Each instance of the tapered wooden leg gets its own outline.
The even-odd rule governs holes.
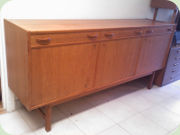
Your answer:
[[[52,107],[51,106],[47,106],[46,108],[45,106],[45,116],[46,114],[45,121],[45,128],[47,132],[51,130],[51,119]]]
[[[149,89],[151,89],[153,86],[155,76],[155,72],[153,72],[153,73],[150,77],[147,87]]]
[[[51,116],[52,110],[52,106],[49,105],[47,106],[43,109],[40,108],[39,111],[41,115],[42,115],[45,120],[45,129],[47,132],[51,130]]]
[[[154,16],[153,17],[153,21],[155,21],[157,17],[158,11],[160,9],[156,8],[155,9]]]

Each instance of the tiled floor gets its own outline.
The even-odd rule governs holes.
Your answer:
[[[141,80],[137,80],[132,82],[97,93],[90,96],[84,97],[80,99],[66,103],[58,106],[53,109],[52,131],[48,133],[45,132],[44,127],[44,121],[36,111],[31,112],[27,112],[23,107],[14,112],[0,115],[0,124],[4,129],[4,130],[13,135],[167,135],[176,129],[180,124],[180,81],[160,88],[155,85],[152,90],[147,90],[145,83]]]

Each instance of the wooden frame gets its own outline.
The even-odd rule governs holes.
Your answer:
[[[157,15],[158,17],[158,12],[160,8],[164,9],[168,9],[173,10],[172,18],[171,19],[171,23],[177,23],[177,20],[179,11],[177,7],[173,2],[166,0],[152,0],[151,3],[151,7],[154,8],[155,8],[154,14],[153,17],[153,21],[156,21]],[[161,86],[161,83],[163,79],[164,75],[165,69],[163,69],[159,71],[158,70],[155,76],[152,75],[154,80],[152,81],[155,82],[156,85]],[[173,39],[173,37],[171,37],[171,38],[170,45]],[[151,87],[151,85],[148,86]],[[166,62],[167,64],[167,61]]]
[[[151,7],[154,8],[155,8],[153,19],[155,21],[156,21],[157,15],[160,8],[174,10],[171,21],[173,23],[177,22],[176,21],[177,16],[178,12],[178,9],[176,5],[172,2],[167,0],[152,0],[151,3]]]
[[[63,21],[57,20],[5,20],[5,24],[7,52],[8,78],[9,86],[24,105],[29,111],[37,109],[45,121],[45,127],[46,131],[51,131],[51,122],[52,106],[72,100],[118,85],[146,76],[150,76],[147,86],[149,89],[152,88],[154,80],[155,72],[164,68],[167,54],[169,50],[170,46],[169,42],[175,29],[175,25],[171,23],[164,23],[146,19],[139,20],[67,20]],[[69,29],[69,24],[75,24],[74,26]],[[45,25],[38,25],[41,27],[37,27],[36,23]],[[84,23],[83,28],[82,23]]]
[[[166,0],[151,0],[151,7],[154,8],[159,8],[170,9],[174,10],[178,8],[177,7],[173,2]]]

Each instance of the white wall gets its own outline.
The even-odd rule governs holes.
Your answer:
[[[8,18],[15,19],[13,18],[24,19],[28,19],[32,18],[36,19],[121,19],[132,18],[130,19],[137,18],[147,18],[152,17],[152,13],[153,11],[150,7],[150,0],[13,0],[9,2],[3,7],[1,14],[1,31],[0,35],[3,35],[3,18]],[[2,83],[3,97],[4,107],[9,111],[13,110],[15,106],[14,97],[8,87],[7,78],[6,62],[5,55],[6,57],[5,49],[5,45],[3,36],[0,36],[2,38],[2,42],[0,47],[1,63]]]
[[[150,11],[151,10],[149,4],[150,4],[150,0],[14,0],[10,2],[3,8],[3,13],[6,17],[11,18],[48,18],[71,19],[110,19],[115,18],[113,19],[126,18],[146,18]]]

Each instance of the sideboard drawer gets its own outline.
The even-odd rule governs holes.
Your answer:
[[[145,35],[149,35],[160,34],[169,33],[173,32],[173,27],[156,27],[154,28],[146,28],[144,32]]]
[[[132,37],[137,37],[143,35],[143,30],[138,28],[134,28],[136,29],[129,29],[115,30],[104,31],[102,34],[102,39],[105,40],[118,39]]]
[[[48,34],[36,35],[32,35],[31,38],[31,47],[35,48],[38,47],[43,47],[51,45],[61,45],[68,44],[85,43],[99,41],[100,39],[100,33],[98,32],[80,32],[78,33],[70,33],[54,34]]]

